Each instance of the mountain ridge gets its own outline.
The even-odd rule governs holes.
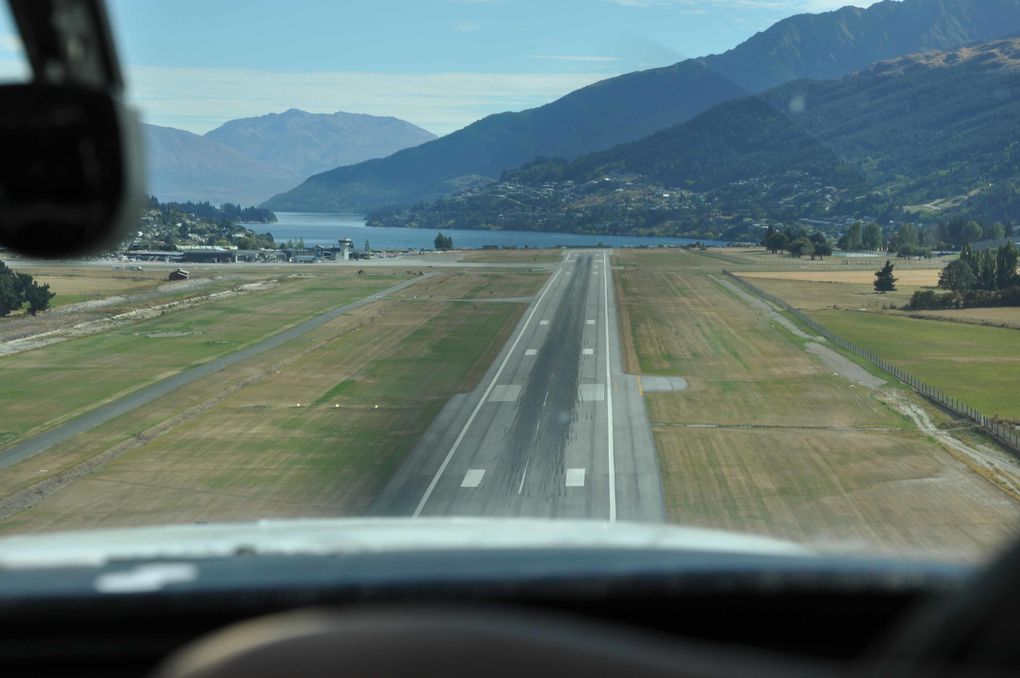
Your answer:
[[[392,116],[378,116],[340,111],[329,114],[318,114],[292,108],[284,112],[231,120],[203,135],[224,144],[255,159],[305,177],[330,169],[390,155],[398,151],[436,139],[436,135],[410,123]]]
[[[301,179],[295,174],[260,162],[212,139],[179,129],[148,124],[142,124],[143,140],[146,150],[148,192],[165,201],[207,201],[217,206],[227,202],[250,205],[255,204],[280,186],[292,185]]]
[[[1020,145],[1020,37],[938,52],[926,52],[881,62],[838,80],[797,80],[749,97],[722,103],[690,120],[641,139],[572,160],[544,159],[506,173],[499,183],[404,210],[381,210],[369,221],[374,225],[411,225],[427,228],[465,227],[529,229],[546,227],[574,232],[638,233],[708,237],[708,226],[748,224],[767,218],[786,223],[796,219],[885,218],[926,220],[943,215],[916,208],[936,203],[950,205],[943,214],[1010,222],[1020,217],[1020,166],[1014,161]]]
[[[1020,0],[885,0],[866,9],[848,7],[818,14],[800,14],[780,21],[725,53],[685,61],[663,68],[631,73],[590,85],[539,108],[491,116],[440,139],[389,157],[317,174],[290,191],[273,197],[264,204],[275,209],[342,210],[367,210],[390,204],[405,204],[434,197],[497,178],[501,172],[541,155],[571,158],[633,140],[690,119],[716,105],[799,77],[836,77],[851,73],[884,56],[901,56],[922,47],[952,47],[1020,32]],[[555,125],[536,130],[535,118]],[[635,112],[628,118],[627,107]]]
[[[147,160],[150,192],[165,201],[208,201],[217,205],[223,202],[257,204],[282,191],[295,186],[310,175],[344,162],[359,162],[437,138],[433,134],[395,117],[351,113],[315,114],[292,108],[284,112],[229,121],[202,136],[170,127],[144,125],[144,136],[149,152]]]

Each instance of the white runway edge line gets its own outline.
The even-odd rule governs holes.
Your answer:
[[[467,432],[483,405],[487,403],[490,395],[503,371],[526,332],[528,326],[536,314],[541,303],[561,273],[561,269],[558,269],[535,302],[521,329],[482,396],[471,413],[467,421],[457,437],[436,473],[430,482],[423,496],[412,515],[415,519],[420,516],[427,502],[454,455],[465,437]],[[615,506],[612,512],[615,516]]]
[[[609,330],[610,320],[608,302],[608,282],[610,271],[607,253],[603,251],[604,296],[606,355],[606,399],[608,415],[607,421],[608,437],[608,467],[609,507],[609,522],[615,522],[617,510],[616,503],[615,462],[613,412],[612,398],[610,334]]]

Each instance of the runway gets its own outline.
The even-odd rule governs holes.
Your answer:
[[[623,373],[609,251],[568,252],[531,305],[475,392],[454,397],[441,412],[371,508],[372,515],[403,516],[498,516],[663,521],[663,501],[653,440],[636,378]]]

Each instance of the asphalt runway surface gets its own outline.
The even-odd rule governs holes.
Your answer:
[[[371,507],[370,514],[384,516],[488,516],[580,518],[610,520],[663,521],[665,512],[654,444],[638,379],[623,372],[609,253],[603,250],[568,252],[532,304],[475,391],[452,398]]]

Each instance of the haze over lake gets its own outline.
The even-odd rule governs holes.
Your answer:
[[[353,214],[325,213],[277,212],[278,222],[271,224],[248,224],[257,232],[271,232],[278,243],[302,238],[306,246],[335,244],[338,238],[347,237],[353,240],[356,248],[361,249],[367,239],[374,250],[433,249],[436,231],[419,229],[367,227],[362,216]],[[697,241],[683,238],[589,235],[520,231],[491,231],[443,229],[443,233],[453,238],[455,248],[480,248],[487,246],[542,248],[565,246],[594,246],[599,244],[616,247],[622,247],[690,244]],[[723,244],[713,241],[701,241],[707,244]]]

